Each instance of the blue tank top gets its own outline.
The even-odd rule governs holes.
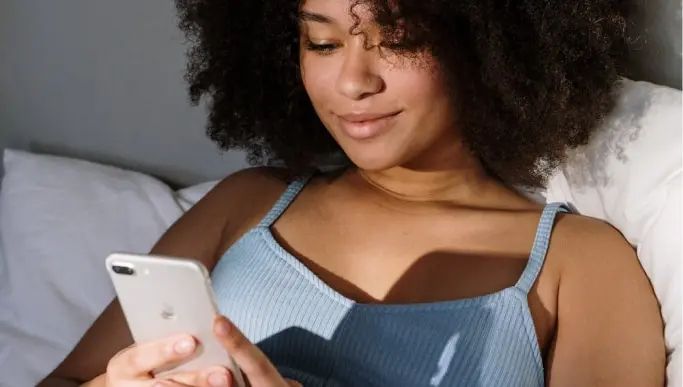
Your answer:
[[[401,387],[420,386],[443,386],[544,387],[543,364],[527,296],[544,262],[556,213],[568,211],[562,204],[548,204],[543,211],[530,257],[521,277],[514,286],[479,297],[441,302],[399,305],[357,303],[332,289],[277,242],[269,228],[288,207],[309,179],[301,178],[291,184],[264,219],[228,249],[213,271],[212,280],[220,312],[230,318],[250,340],[261,348],[284,377],[296,380],[307,387],[338,386],[360,387],[365,386]]]

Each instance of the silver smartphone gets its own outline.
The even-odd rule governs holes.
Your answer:
[[[192,334],[200,344],[192,357],[179,363],[155,370],[154,374],[165,375],[175,372],[197,370],[211,366],[223,366],[231,370],[235,381],[239,387],[245,387],[243,376],[233,360],[215,337],[213,331],[213,324],[218,313],[208,272],[204,265],[195,260],[146,255],[122,253],[113,253],[106,260],[106,267],[111,278],[130,330],[136,343],[150,342],[179,334]]]

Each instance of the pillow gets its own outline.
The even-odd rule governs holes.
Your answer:
[[[624,80],[617,107],[607,119],[603,129],[587,146],[572,153],[566,166],[550,179],[546,194],[546,200],[568,202],[582,214],[606,220],[620,230],[628,241],[635,246],[642,266],[649,277],[659,301],[665,324],[666,343],[669,354],[667,370],[668,386],[682,387],[683,383],[681,368],[682,353],[681,338],[681,237],[683,233],[681,223],[682,143],[681,91],[645,82]]]
[[[176,192],[176,199],[185,212],[188,210],[208,193],[219,181],[212,181],[210,182],[203,183],[183,189]]]
[[[111,251],[148,252],[159,237],[183,212],[171,189],[161,182],[147,175],[83,161],[11,150],[6,150],[4,156],[5,174],[0,192],[0,251],[5,257],[0,262],[0,344],[0,386],[33,386],[59,364],[113,297],[114,292],[104,266],[104,260]]]

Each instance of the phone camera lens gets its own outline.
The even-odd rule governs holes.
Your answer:
[[[125,266],[114,265],[113,264],[112,269],[115,273],[122,275],[133,275],[135,272],[132,268]]]

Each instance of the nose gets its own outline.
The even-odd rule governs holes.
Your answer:
[[[385,87],[384,81],[375,69],[378,54],[375,49],[368,49],[364,47],[363,43],[359,43],[347,48],[342,66],[336,82],[336,86],[337,92],[344,96],[353,100],[360,100],[381,92]]]

